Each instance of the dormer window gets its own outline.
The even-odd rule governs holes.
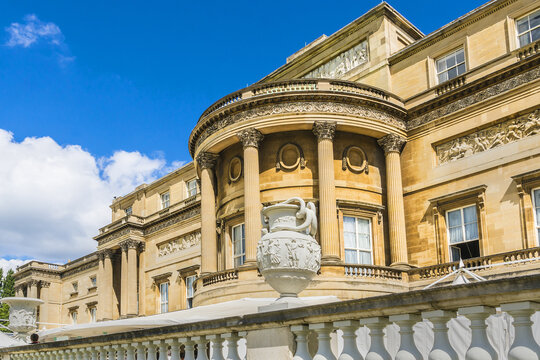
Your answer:
[[[534,12],[527,15],[522,18],[517,20],[516,23],[517,34],[519,42],[519,47],[522,47],[526,45],[536,41],[540,39],[540,8]]]
[[[450,53],[445,55],[435,60],[438,83],[440,84],[444,82],[452,79],[466,72],[466,66],[464,54],[464,49],[462,48]]]
[[[128,216],[132,215],[132,208],[131,206],[126,208],[125,209],[125,215]]]

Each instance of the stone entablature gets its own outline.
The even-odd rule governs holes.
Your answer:
[[[459,159],[500,146],[531,136],[540,134],[540,109],[536,111],[511,119],[464,136],[459,137],[452,140],[436,146],[436,150],[438,161],[441,164]]]
[[[189,234],[184,235],[179,238],[174,239],[158,245],[158,257],[162,257],[182,251],[190,248],[199,244],[201,239],[201,232],[197,231]]]

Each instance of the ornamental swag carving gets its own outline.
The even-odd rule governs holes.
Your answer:
[[[201,232],[194,232],[173,240],[161,245],[159,245],[158,250],[158,257],[161,257],[184,250],[194,246],[200,243],[201,239]]]
[[[341,53],[329,61],[313,70],[304,76],[304,78],[338,78],[354,68],[366,63],[368,59],[367,45],[367,41],[365,40],[352,48]]]
[[[436,146],[436,152],[438,160],[440,164],[446,163],[513,142],[533,135],[540,134],[540,109],[531,113],[512,119],[503,122],[452,140]]]

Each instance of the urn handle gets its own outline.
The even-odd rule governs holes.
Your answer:
[[[293,197],[282,203],[283,204],[287,204],[296,202],[300,205],[300,209],[297,211],[296,216],[299,219],[306,219],[301,225],[294,227],[287,227],[287,229],[284,228],[283,230],[289,230],[301,232],[302,231],[306,231],[310,226],[309,233],[311,236],[315,236],[317,229],[317,224],[316,209],[314,203],[310,202],[306,205],[305,201],[298,197]]]

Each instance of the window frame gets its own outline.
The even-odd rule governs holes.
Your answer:
[[[433,62],[434,66],[435,81],[435,85],[440,85],[457,78],[461,76],[466,73],[467,73],[468,69],[466,52],[465,50],[465,46],[462,46],[446,52],[434,58]],[[449,68],[447,66],[444,70],[439,72],[438,67],[438,62],[443,60],[446,61],[446,59],[453,55],[456,59],[456,63]],[[439,75],[443,73],[448,73],[449,69],[453,68],[457,69],[456,70],[457,75],[451,78],[447,78],[446,80],[442,81],[439,80]],[[459,51],[463,51],[463,62],[457,62],[457,54]],[[459,65],[464,64],[464,70],[462,73],[458,73]]]
[[[169,301],[170,287],[170,283],[167,281],[163,281],[158,284],[159,292],[159,307],[160,313],[165,313],[169,312]],[[165,299],[167,301],[164,301],[163,290],[162,286],[165,286],[166,288],[167,295]],[[165,305],[167,311],[163,311]]]
[[[452,259],[452,246],[459,244],[463,244],[472,242],[477,241],[479,250],[479,258],[481,255],[481,232],[480,223],[477,204],[469,204],[463,206],[447,209],[445,212],[446,229],[447,237],[447,242],[449,259],[451,262],[460,261]],[[460,211],[461,219],[461,228],[463,237],[463,241],[456,243],[451,243],[450,239],[450,235],[449,214],[455,211]],[[477,238],[470,240],[466,240],[465,222],[464,213],[464,209],[473,207],[475,211],[477,231]]]
[[[187,198],[189,198],[193,196],[196,196],[198,193],[197,179],[195,178],[192,179],[185,182],[186,190],[186,194]],[[189,185],[192,183],[194,184],[194,187],[192,188],[191,189]],[[192,194],[191,195],[190,190],[194,190],[194,194]]]
[[[537,12],[540,13],[540,8],[536,8],[521,16],[514,19],[514,25],[516,44],[516,48],[519,49],[526,46],[530,45],[534,43],[540,39],[532,40],[531,36],[532,30],[539,29],[540,29],[540,24],[533,28],[530,28],[530,19],[528,19],[528,29],[520,34],[518,27],[518,22],[526,18],[528,18],[533,14]],[[527,33],[529,34],[529,39],[531,39],[531,41],[525,44],[521,45],[520,39],[520,35],[521,36]]]
[[[170,191],[167,191],[160,194],[160,200],[161,210],[166,209],[170,207]],[[164,197],[167,196],[167,200],[165,201],[164,202]],[[165,205],[166,202],[166,207]]]
[[[190,275],[185,277],[186,295],[186,309],[189,309],[193,307],[193,301],[195,289],[195,287],[194,287],[197,277],[196,275]],[[194,279],[191,283],[191,287],[188,286],[188,279]],[[191,297],[190,294],[190,289],[191,291]]]
[[[344,262],[346,258],[346,250],[355,250],[357,259],[358,262],[354,263],[345,263],[352,265],[374,265],[374,243],[373,238],[372,219],[369,217],[353,215],[345,214],[343,216],[343,226],[342,231],[345,237],[345,218],[355,218],[355,241],[357,246],[358,244],[358,219],[367,220],[368,222],[369,236],[369,240],[371,245],[371,249],[369,249],[371,263],[367,264],[359,262],[359,252],[368,252],[368,250],[359,248],[360,247],[354,248],[349,248],[345,246],[345,238],[343,243],[344,255]]]
[[[233,268],[237,268],[245,264],[245,249],[245,240],[246,242],[245,235],[245,223],[242,222],[231,226],[231,232],[232,258],[232,262]],[[242,238],[244,239],[240,239],[242,247],[242,251],[240,254],[236,254],[235,251],[235,229],[239,227],[242,229]],[[236,263],[236,259],[242,257],[243,257],[241,264],[237,265]]]
[[[536,239],[536,241],[537,247],[539,243],[540,245],[540,219],[537,215],[537,210],[535,209],[540,208],[540,204],[536,204],[536,199],[534,194],[536,190],[537,191],[540,192],[540,187],[534,187],[536,188],[532,188],[530,193],[531,195],[533,214],[533,227],[535,231]]]

